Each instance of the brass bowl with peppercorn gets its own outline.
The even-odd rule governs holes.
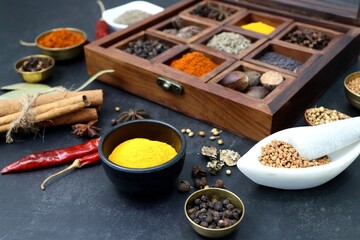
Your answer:
[[[222,188],[204,188],[193,193],[186,199],[184,206],[184,211],[187,219],[190,223],[192,228],[199,234],[208,238],[217,238],[224,237],[232,233],[238,226],[244,217],[245,209],[243,202],[237,195],[230,191]],[[202,207],[201,204],[206,204],[206,207]],[[201,209],[207,209],[206,212]],[[200,211],[197,214],[196,211]]]
[[[114,126],[111,130],[101,137],[98,150],[100,155],[101,162],[107,176],[114,185],[121,191],[142,194],[158,193],[170,190],[176,190],[176,182],[182,170],[185,159],[186,149],[186,141],[184,136],[180,131],[170,124],[158,120],[150,119],[141,119],[137,120],[133,120]],[[169,160],[163,163],[149,167],[128,167],[118,164],[111,160],[111,155],[119,145],[129,140],[140,139],[138,138],[165,143],[171,146],[175,149],[176,155]],[[137,162],[148,163],[147,159],[137,160]],[[137,153],[145,155],[145,152],[137,149]],[[158,150],[152,149],[152,153]]]
[[[45,55],[38,54],[36,55],[31,55],[23,58],[17,61],[14,66],[15,69],[25,81],[31,83],[35,83],[40,82],[49,78],[52,74],[55,63],[54,59],[52,57]]]
[[[344,86],[347,98],[350,103],[356,108],[360,110],[360,72],[354,72],[346,77],[344,81]]]

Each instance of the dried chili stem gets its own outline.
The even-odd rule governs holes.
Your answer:
[[[96,152],[91,154],[90,154],[80,158],[74,160],[74,161],[71,165],[64,169],[56,173],[51,175],[44,180],[41,184],[40,186],[43,191],[47,182],[57,176],[76,168],[81,168],[84,166],[96,163],[97,162],[100,160],[100,156],[98,152]]]
[[[64,169],[56,173],[49,176],[42,182],[40,187],[41,187],[42,190],[46,189],[45,188],[45,184],[50,180],[57,176],[69,171],[76,168],[80,168],[81,166],[80,167],[80,162],[77,158],[71,165]]]

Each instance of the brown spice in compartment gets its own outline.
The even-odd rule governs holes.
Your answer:
[[[178,37],[188,39],[196,35],[202,31],[203,29],[204,28],[194,25],[185,25],[184,21],[183,21],[178,17],[174,17],[171,22],[171,27],[167,28],[164,29],[163,32],[169,34],[174,35]]]
[[[201,77],[212,70],[218,66],[218,64],[214,63],[211,59],[207,57],[202,53],[196,51],[194,52],[188,53],[183,55],[182,58],[173,60],[170,65],[170,66],[174,68],[199,77]]]
[[[347,82],[347,87],[352,91],[357,94],[360,94],[360,77],[356,78],[355,78]]]
[[[330,42],[330,38],[324,33],[317,31],[313,29],[306,29],[300,30],[302,29],[298,29],[289,33],[285,36],[284,41],[302,46],[303,46],[315,49],[320,50],[324,49],[328,44]]]
[[[266,166],[278,168],[305,168],[309,167],[318,166],[330,163],[330,159],[326,156],[317,159],[311,160],[301,157],[294,147],[288,143],[283,141],[276,140],[272,140],[272,141],[261,149],[261,154],[258,160],[264,165]]]
[[[202,17],[211,19],[217,21],[222,21],[226,19],[235,13],[236,13],[236,9],[231,8],[223,5],[210,2],[206,2],[208,3],[201,5],[197,5],[194,10],[193,10],[189,13],[195,15]]]

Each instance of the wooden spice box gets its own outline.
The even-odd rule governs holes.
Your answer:
[[[270,7],[253,3],[257,1],[209,1],[215,4],[225,4],[236,9],[235,13],[221,23],[189,14],[190,10],[208,1],[184,0],[141,22],[86,45],[85,54],[88,73],[92,75],[104,69],[114,69],[115,73],[99,76],[101,81],[134,94],[241,136],[257,141],[274,132],[291,126],[303,113],[330,85],[342,71],[356,60],[359,53],[359,41],[360,29],[354,26],[288,12],[276,1]],[[263,99],[255,99],[243,93],[222,86],[219,82],[224,75],[234,70],[255,70],[261,73],[271,70],[281,71],[285,80]],[[185,53],[195,51],[202,52],[220,66],[200,78],[175,69],[170,66],[171,61],[179,58]],[[206,47],[206,43],[212,36],[223,31],[236,32],[248,37],[252,43],[251,47],[237,56]],[[282,41],[284,37],[289,31],[309,27],[328,34],[331,40],[327,47],[320,51]],[[149,60],[126,53],[124,49],[129,41],[146,38],[158,40],[169,45],[170,49]],[[191,39],[182,40],[169,36],[161,31],[174,17],[182,18],[184,22],[204,26],[204,30]],[[293,58],[301,62],[302,66],[294,72],[261,62],[257,58],[267,51],[273,51]],[[237,24],[251,21],[262,21],[277,26],[273,34],[265,35],[242,29]]]

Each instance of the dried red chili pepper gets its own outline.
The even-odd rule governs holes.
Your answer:
[[[84,166],[92,164],[99,162],[100,158],[100,156],[98,152],[96,152],[89,155],[84,156],[84,157],[76,159],[71,165],[64,169],[56,173],[51,175],[44,180],[40,186],[43,191],[45,188],[45,184],[51,179],[63,173],[73,169],[76,168],[81,168]]]
[[[95,33],[95,38],[96,40],[101,38],[109,34],[109,27],[107,23],[101,18],[96,22]],[[101,11],[101,13],[105,11],[105,8],[102,2],[98,0],[97,2],[100,7]]]
[[[2,169],[1,172],[3,174],[7,173],[23,171],[51,166],[63,164],[67,163],[74,160],[98,151],[98,145],[100,138],[96,138],[81,144],[80,144],[65,148],[46,151],[31,154],[24,157],[10,164]]]

